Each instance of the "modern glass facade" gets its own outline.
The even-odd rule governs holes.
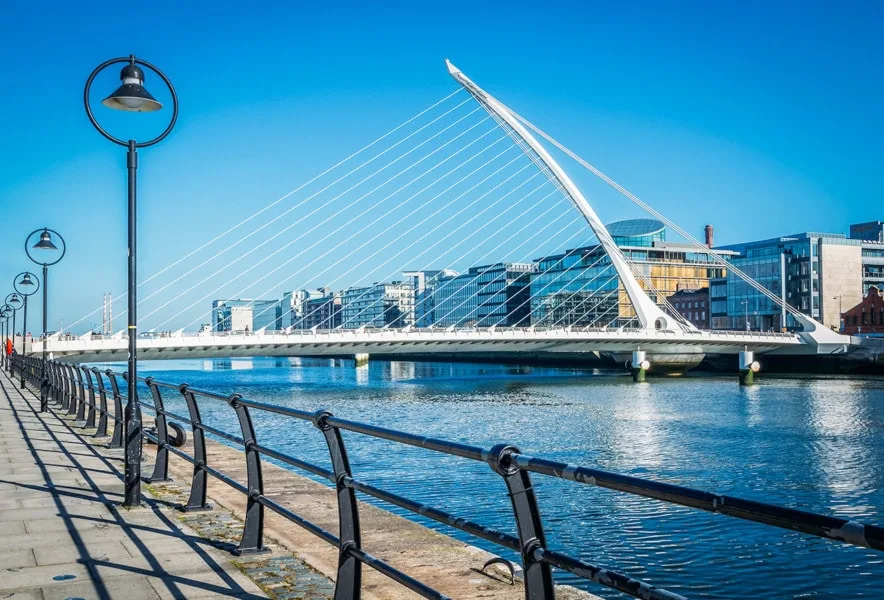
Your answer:
[[[613,265],[601,245],[571,249],[563,253],[537,259],[537,267],[531,279],[531,318],[534,325],[613,327],[637,325],[635,312]],[[714,262],[713,251],[703,252],[690,245],[665,242],[665,228],[661,222],[650,219],[636,219],[610,224],[608,229],[623,254],[632,264],[640,285],[654,301],[663,306],[665,299],[681,289],[697,289],[709,286],[710,279],[724,275],[725,270]],[[734,253],[715,250],[715,254],[728,256]]]
[[[424,327],[432,325],[441,327],[456,326],[460,327],[473,326],[479,327],[528,325],[530,320],[529,284],[533,265],[526,263],[497,263],[492,265],[473,267],[465,274],[439,277],[419,296],[415,309],[419,316],[418,325]]]
[[[723,247],[738,253],[730,262],[779,298],[783,296],[783,285],[785,277],[785,301],[795,309],[836,329],[839,324],[839,305],[844,305],[859,297],[861,287],[859,267],[861,241],[847,238],[841,234],[807,232],[800,234]],[[712,283],[712,329],[769,330],[792,329],[797,327],[793,317],[787,314],[784,324],[780,305],[730,272],[726,277]]]
[[[414,291],[410,282],[394,282],[390,283],[380,283],[365,287],[350,288],[341,293],[341,327],[353,329],[363,327],[403,327],[414,324]]]
[[[306,300],[303,304],[303,315],[299,322],[299,328],[306,329],[334,329],[341,326],[342,312],[342,301],[341,296],[336,294],[322,297],[316,297]]]

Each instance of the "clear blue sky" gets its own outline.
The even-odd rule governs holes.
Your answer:
[[[82,86],[91,69],[106,58],[134,53],[162,67],[174,82],[182,102],[179,125],[164,144],[140,152],[140,273],[145,276],[274,199],[455,88],[442,63],[447,56],[480,84],[698,236],[706,222],[716,225],[716,243],[732,243],[807,230],[845,232],[850,223],[884,218],[882,107],[884,103],[884,5],[880,2],[631,3],[616,7],[608,2],[500,3],[500,9],[478,2],[413,3],[265,3],[258,6],[222,1],[209,3],[139,3],[135,11],[123,3],[9,3],[0,22],[0,53],[4,143],[0,172],[0,283],[4,296],[15,273],[30,267],[21,247],[26,233],[45,224],[65,233],[70,253],[51,273],[50,329],[101,306],[101,292],[125,290],[125,155],[93,131],[82,108]],[[598,209],[605,221],[638,215],[613,201]],[[101,113],[122,137],[132,121]],[[32,310],[29,330],[39,331],[39,310]],[[116,84],[111,76],[100,81],[102,92]],[[119,301],[115,307],[119,329],[125,307]],[[160,123],[150,116],[136,133]],[[148,87],[162,89],[154,77]]]

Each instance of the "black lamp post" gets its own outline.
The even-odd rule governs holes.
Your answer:
[[[13,311],[12,316],[12,324],[11,337],[14,350],[15,344],[15,326],[17,311],[18,310],[23,307],[24,302],[23,298],[14,292],[7,295],[5,299],[6,304],[11,307]],[[8,371],[12,373],[12,363],[10,360],[7,365]]]
[[[87,79],[84,92],[84,105],[89,120],[102,136],[114,143],[127,148],[128,196],[128,351],[127,401],[125,411],[126,446],[124,476],[125,492],[124,507],[140,506],[140,466],[142,450],[142,433],[141,412],[137,401],[136,314],[137,305],[136,252],[136,188],[137,148],[152,146],[163,140],[172,130],[177,119],[178,109],[178,100],[171,82],[159,69],[147,62],[132,56],[110,59],[96,67]],[[110,65],[126,63],[121,72],[121,86],[101,102],[105,107],[128,112],[150,112],[159,110],[163,107],[144,87],[144,72],[141,66],[148,68],[158,75],[170,90],[173,104],[171,120],[165,130],[157,137],[145,142],[132,140],[124,141],[108,133],[95,119],[90,104],[90,90],[95,76]]]
[[[36,275],[30,272],[26,271],[17,275],[13,281],[15,291],[23,298],[23,315],[22,336],[23,340],[22,349],[22,356],[26,355],[27,313],[28,297],[36,293],[40,287],[40,282]],[[23,369],[21,375],[21,388],[25,389],[25,374]]]
[[[3,366],[5,367],[9,358],[7,354],[7,350],[9,326],[9,320],[13,313],[13,308],[8,304],[4,304],[0,309],[0,319],[2,319],[2,335],[3,343],[2,354]]]
[[[28,235],[25,241],[25,248],[27,256],[34,262],[42,265],[43,290],[42,325],[42,359],[43,363],[41,377],[41,412],[46,412],[48,401],[47,351],[47,325],[48,273],[48,267],[61,261],[66,252],[66,245],[62,236],[54,230],[45,228],[35,230]],[[48,251],[55,251],[55,260],[39,260],[31,254],[31,249],[42,250],[41,254],[44,258]],[[39,239],[32,247],[29,242],[39,233]],[[53,233],[61,246],[60,250],[53,240]]]

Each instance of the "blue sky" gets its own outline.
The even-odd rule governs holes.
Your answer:
[[[125,290],[125,152],[100,138],[85,119],[81,89],[90,69],[107,58],[133,52],[166,70],[181,97],[179,124],[168,140],[139,154],[139,254],[142,279],[245,217],[456,88],[443,67],[447,56],[482,86],[698,236],[707,222],[716,225],[716,242],[724,244],[808,230],[845,232],[850,223],[884,218],[882,82],[884,7],[881,3],[633,3],[621,6],[595,2],[501,3],[396,3],[262,4],[260,9],[233,2],[139,4],[135,11],[119,3],[12,3],[4,8],[0,69],[5,140],[0,168],[0,283],[4,296],[15,273],[30,267],[21,247],[28,231],[46,225],[62,231],[69,244],[69,255],[50,272],[50,329],[101,306],[101,292]],[[121,137],[162,127],[162,114],[131,120],[129,115],[108,114],[96,111]],[[641,215],[600,191],[598,209],[604,221]],[[98,96],[116,85],[114,72],[96,82]],[[38,331],[39,310],[33,310],[29,330]],[[155,77],[147,85],[160,97],[162,89]],[[114,308],[121,326],[124,306],[120,301]],[[591,203],[596,189],[586,184]]]

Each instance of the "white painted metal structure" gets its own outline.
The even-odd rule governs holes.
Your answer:
[[[682,323],[664,312],[643,290],[636,279],[628,262],[599,218],[581,192],[561,167],[547,151],[519,121],[506,106],[480,88],[450,62],[446,60],[449,73],[459,83],[480,103],[490,112],[500,118],[536,155],[547,169],[550,175],[583,215],[610,259],[632,304],[643,329],[651,329],[679,331],[694,329],[689,323]]]
[[[563,352],[571,353],[606,352],[631,352],[640,348],[652,356],[669,355],[737,354],[747,349],[760,353],[794,354],[841,353],[846,351],[846,346],[839,344],[825,346],[807,343],[800,335],[776,333],[611,329],[582,330],[567,328],[544,329],[533,328],[337,330],[316,331],[266,332],[251,334],[174,333],[166,337],[138,339],[139,358],[144,360],[260,356],[337,356],[363,354],[407,355],[411,354],[494,353]],[[99,362],[125,360],[127,355],[127,341],[124,335],[64,339],[50,337],[47,348],[51,357],[79,362]]]

